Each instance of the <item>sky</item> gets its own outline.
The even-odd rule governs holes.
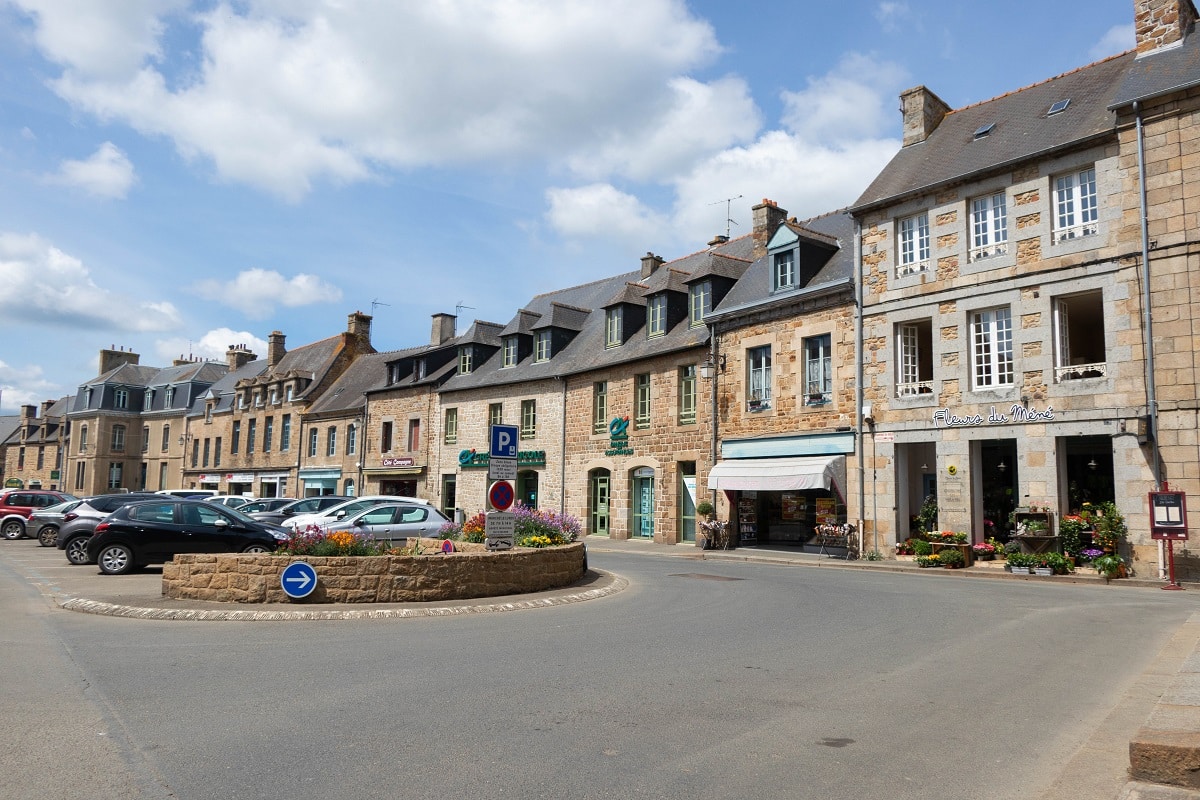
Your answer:
[[[750,233],[750,207],[768,197],[801,220],[850,205],[900,147],[899,92],[923,84],[956,109],[1044,80],[1133,47],[1133,1],[963,3],[959,0],[764,0],[751,6],[719,0],[448,0],[382,3],[365,0],[0,0],[0,415],[62,397],[96,375],[101,348],[136,351],[143,365],[168,366],[177,358],[221,358],[236,343],[265,356],[267,335],[281,330],[289,349],[338,334],[354,310],[373,315],[372,342],[380,352],[427,344],[433,313],[457,313],[460,334],[476,319],[506,324],[534,295],[638,269],[646,251],[670,260],[704,248],[713,235]]]

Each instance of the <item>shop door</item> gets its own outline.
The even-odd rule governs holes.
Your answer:
[[[634,474],[632,501],[633,505],[631,536],[646,538],[654,538],[654,483],[653,470],[650,475]]]
[[[679,518],[679,533],[681,542],[695,542],[696,530],[696,513],[695,509],[696,499],[696,480],[694,462],[680,462],[680,480],[678,506]]]
[[[517,500],[528,508],[537,508],[538,486],[538,476],[537,472],[531,471],[518,472],[517,487]]]
[[[1020,503],[1020,485],[1016,441],[1011,439],[982,441],[979,445],[979,468],[981,476],[981,507],[977,507],[982,515],[982,528],[974,532],[974,540],[979,541],[993,537],[1005,542],[1012,533],[1011,514]]]
[[[595,470],[590,474],[589,489],[589,511],[590,521],[589,532],[593,535],[607,536],[609,532],[610,484],[610,476],[608,470]]]
[[[456,476],[452,474],[443,475],[441,489],[442,511],[449,519],[457,521],[456,510]]]

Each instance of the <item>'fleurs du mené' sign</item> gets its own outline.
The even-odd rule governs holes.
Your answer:
[[[985,425],[999,425],[1012,423],[1049,422],[1055,419],[1052,406],[1047,406],[1043,410],[1014,403],[1010,408],[1008,414],[999,413],[994,405],[986,417],[980,414],[959,416],[947,408],[936,409],[932,415],[934,428],[967,427]]]

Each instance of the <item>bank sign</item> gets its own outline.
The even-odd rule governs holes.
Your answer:
[[[628,416],[611,419],[608,427],[610,438],[609,448],[605,450],[604,456],[629,456],[635,453],[629,446],[628,426],[630,421]]]
[[[478,452],[473,449],[463,449],[458,456],[459,466],[463,468],[488,468],[490,457],[487,452]],[[546,454],[544,450],[534,451],[517,451],[517,467],[544,467],[546,463]]]
[[[1035,407],[1018,404],[1013,404],[1006,414],[1000,412],[993,405],[986,417],[980,414],[959,416],[947,408],[936,409],[932,415],[934,428],[968,427],[986,425],[1001,425],[1015,423],[1053,422],[1055,418],[1053,408],[1047,405],[1044,410],[1039,410]]]

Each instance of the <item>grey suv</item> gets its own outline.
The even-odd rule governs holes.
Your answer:
[[[146,493],[120,493],[89,498],[68,513],[59,527],[55,543],[59,550],[65,550],[67,559],[71,564],[80,565],[90,563],[87,554],[87,544],[99,522],[117,509],[134,502],[163,499],[162,494]]]

